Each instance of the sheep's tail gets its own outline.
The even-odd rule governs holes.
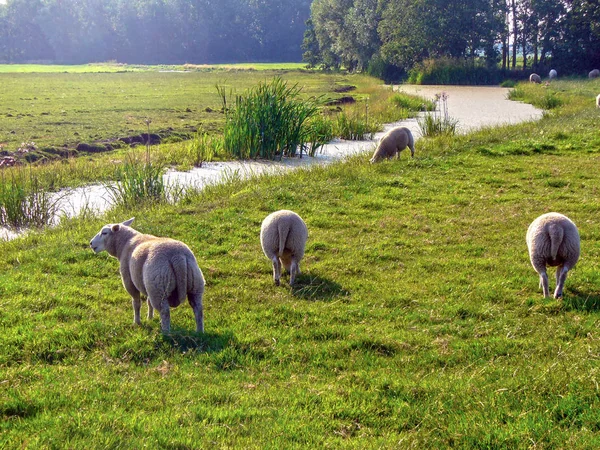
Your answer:
[[[562,226],[551,224],[548,229],[550,240],[550,251],[552,259],[556,261],[557,257],[559,248],[563,240],[564,234],[564,230]]]
[[[171,307],[179,306],[187,296],[187,291],[188,263],[186,255],[177,255],[172,257],[170,263],[175,276],[176,286],[176,291],[169,298],[169,303]]]
[[[278,227],[279,247],[278,256],[282,256],[284,252],[286,245],[287,238],[290,231],[290,225],[288,224],[279,224]]]
[[[413,133],[409,131],[407,134],[408,134],[408,146],[411,151],[411,157],[414,157],[415,149],[414,142],[414,138],[412,134]]]

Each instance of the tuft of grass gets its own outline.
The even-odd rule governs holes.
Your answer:
[[[185,144],[188,154],[193,166],[197,167],[201,167],[203,163],[212,161],[215,155],[220,154],[223,149],[223,141],[220,137],[212,136],[205,132],[198,131],[190,141]]]
[[[163,176],[165,168],[162,164],[152,162],[149,157],[149,153],[145,158],[136,157],[134,154],[130,154],[126,162],[116,168],[115,173],[115,182],[104,183],[107,189],[111,198],[111,203],[117,207],[127,208],[131,208],[144,203],[159,203],[166,202],[168,198],[167,193],[167,189],[164,183]]]
[[[448,95],[443,92],[439,94],[436,94],[434,111],[425,113],[425,114],[417,119],[418,124],[420,128],[422,136],[426,137],[430,137],[442,135],[453,136],[456,132],[458,121],[449,116],[447,104]]]
[[[23,228],[40,228],[51,224],[54,220],[58,211],[58,202],[60,198],[42,187],[39,179],[30,171],[27,175],[25,169],[20,167],[7,173],[0,169],[0,226],[18,229]]]

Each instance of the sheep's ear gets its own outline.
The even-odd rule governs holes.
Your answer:
[[[130,226],[132,222],[133,222],[135,218],[132,218],[128,220],[123,222],[123,225],[128,226]]]
[[[120,228],[120,224],[115,224],[113,225],[112,225],[111,229],[113,232],[117,232]]]

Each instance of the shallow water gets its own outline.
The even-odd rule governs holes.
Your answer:
[[[490,86],[441,86],[429,85],[425,86],[415,85],[401,85],[395,88],[399,91],[424,97],[433,100],[436,94],[444,93],[448,94],[447,103],[449,116],[458,120],[458,128],[462,133],[483,127],[513,124],[528,121],[537,120],[542,117],[543,111],[525,103],[512,101],[507,99],[509,88]]]
[[[421,135],[416,119],[408,120],[386,125],[384,131],[376,134],[373,140],[355,141],[335,140],[324,146],[316,157],[285,158],[281,161],[244,161],[212,162],[186,172],[170,170],[165,173],[164,180],[168,186],[191,187],[200,189],[207,185],[224,181],[234,175],[244,178],[267,173],[279,173],[316,164],[327,164],[344,158],[350,155],[365,153],[365,161],[369,159],[378,139],[389,129],[399,125],[409,127],[417,140]],[[461,133],[482,127],[516,123],[540,119],[543,112],[530,105],[506,99],[509,89],[496,87],[446,86],[426,86],[402,85],[395,88],[400,91],[433,99],[435,95],[444,92],[448,95],[447,103],[449,116],[459,121],[458,128]],[[59,216],[76,217],[86,210],[100,212],[106,211],[111,205],[111,199],[105,186],[97,184],[75,189],[64,190],[54,195],[58,203]],[[0,239],[14,239],[19,233],[0,227]]]

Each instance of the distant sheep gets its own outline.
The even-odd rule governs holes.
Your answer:
[[[546,266],[557,266],[556,277],[557,285],[554,294],[554,298],[562,297],[564,284],[569,270],[575,266],[580,256],[580,237],[576,226],[571,220],[562,214],[551,212],[540,216],[533,221],[527,231],[526,239],[531,263],[540,277],[540,286],[543,290],[544,297],[549,297],[548,277],[546,271]]]
[[[600,70],[596,69],[595,69],[591,71],[590,71],[588,75],[588,76],[590,79],[594,79],[600,77]]]
[[[263,220],[261,228],[260,237],[261,244],[264,254],[272,261],[273,267],[273,277],[275,285],[280,286],[281,268],[281,263],[290,274],[290,285],[294,284],[296,275],[301,273],[299,264],[304,255],[308,232],[307,226],[300,216],[293,211],[285,210],[279,210],[269,215]]]
[[[549,79],[552,79],[557,78],[557,71],[555,69],[551,69],[549,72]]]
[[[399,159],[401,151],[408,147],[411,149],[411,157],[414,157],[414,139],[410,130],[405,127],[397,127],[392,129],[381,138],[375,151],[370,161],[372,163],[374,163],[385,158],[391,158],[397,155]]]
[[[596,107],[599,108],[600,108],[600,93],[596,98]]]
[[[531,83],[535,83],[540,84],[542,80],[541,81],[541,77],[538,74],[534,73],[532,73],[529,78],[529,82]]]
[[[197,332],[204,332],[202,297],[204,292],[205,283],[202,273],[192,252],[185,244],[179,241],[140,233],[129,226],[134,219],[133,218],[120,224],[108,224],[91,240],[90,245],[96,254],[105,250],[119,261],[123,285],[132,298],[134,313],[134,323],[140,325],[141,294],[148,297],[148,319],[152,319],[155,308],[160,314],[162,332],[170,331],[170,307],[177,307],[187,297],[195,316]]]

